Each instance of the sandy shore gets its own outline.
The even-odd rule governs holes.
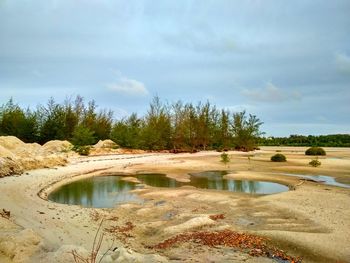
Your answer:
[[[307,165],[311,158],[304,155],[305,147],[264,147],[254,153],[230,152],[231,161],[227,167],[221,163],[218,152],[202,152],[194,154],[131,154],[88,157],[70,157],[68,166],[30,171],[20,176],[0,178],[0,209],[10,210],[10,220],[0,217],[0,262],[52,262],[57,258],[74,261],[70,251],[75,247],[90,249],[101,218],[107,218],[104,228],[123,226],[130,221],[134,226],[128,237],[106,233],[101,251],[108,248],[114,239],[113,247],[126,247],[143,254],[157,253],[174,262],[239,262],[275,262],[270,259],[252,257],[246,254],[225,248],[207,248],[194,244],[186,244],[162,251],[153,251],[147,247],[181,232],[197,229],[229,229],[262,235],[270,238],[272,243],[292,255],[303,257],[305,262],[350,262],[350,189],[328,186],[318,183],[300,181],[298,177],[287,176],[282,173],[332,176],[342,183],[350,183],[350,149],[326,148],[327,156],[319,158],[323,165],[316,168]],[[148,188],[135,191],[145,200],[144,204],[127,204],[111,209],[85,208],[54,203],[46,200],[47,194],[55,188],[70,181],[86,177],[112,173],[161,172],[180,181],[188,181],[188,173],[207,170],[232,170],[228,177],[239,179],[261,180],[282,183],[296,189],[284,193],[262,196],[198,189],[191,187],[183,187],[175,189]],[[269,158],[278,150],[287,156],[287,163],[272,163]],[[215,214],[225,214],[224,219],[211,222],[206,219]],[[66,248],[63,258],[62,247]]]

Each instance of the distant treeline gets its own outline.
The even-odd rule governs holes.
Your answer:
[[[288,137],[276,137],[260,138],[258,144],[266,146],[309,146],[332,147],[350,147],[350,134],[336,134],[332,135],[324,135],[316,136],[308,135],[310,136],[296,135],[291,135]]]
[[[86,145],[95,143],[101,139],[112,139],[122,147],[155,150],[192,151],[210,149],[217,149],[221,150],[233,148],[238,148],[244,150],[252,150],[256,145],[256,141],[261,134],[260,127],[262,123],[256,116],[240,112],[236,113],[225,110],[220,110],[208,102],[195,105],[179,101],[172,104],[164,104],[158,97],[154,97],[146,114],[140,117],[135,113],[126,118],[119,120],[114,120],[112,110],[98,110],[95,101],[84,102],[82,96],[78,96],[74,99],[66,99],[62,104],[58,103],[52,98],[44,105],[38,106],[35,110],[22,108],[11,99],[5,104],[0,107],[0,135],[13,135],[26,142],[38,142],[42,144],[50,140],[70,140],[76,145]]]

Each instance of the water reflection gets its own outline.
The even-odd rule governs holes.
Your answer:
[[[200,188],[208,189],[225,190],[233,192],[240,192],[254,194],[271,194],[286,191],[289,189],[287,186],[275,183],[260,181],[241,180],[225,179],[222,177],[228,172],[224,171],[204,171],[206,172],[194,173],[190,174],[191,176],[191,185]]]
[[[114,207],[118,204],[132,202],[142,203],[144,201],[137,196],[129,191],[143,186],[133,182],[124,181],[120,175],[110,176],[103,176],[93,177],[77,181],[64,185],[49,195],[49,200],[60,203],[81,205],[85,207],[90,207],[105,208]],[[141,183],[149,186],[156,187],[174,188],[189,185],[199,188],[208,189],[224,190],[234,192],[240,192],[254,194],[271,194],[286,191],[288,191],[288,187],[280,184],[260,181],[239,180],[227,179],[222,178],[228,171],[208,171],[204,172],[190,174],[190,183],[179,182],[174,179],[166,177],[164,174],[138,174],[134,175]]]
[[[154,187],[159,187],[174,188],[179,187],[183,185],[185,185],[185,183],[183,183],[179,182],[174,179],[168,177],[167,178],[165,174],[138,174],[134,176],[144,184]]]
[[[101,176],[97,177],[92,177],[87,179],[76,181],[61,187],[49,195],[49,200],[60,203],[81,205],[85,207],[93,207],[102,208],[113,207],[117,204],[131,202],[141,202],[143,201],[134,194],[130,193],[130,191],[140,187],[134,183],[125,181],[119,176]]]

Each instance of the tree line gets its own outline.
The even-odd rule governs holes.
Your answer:
[[[52,98],[49,99],[46,105],[40,105],[34,110],[28,109],[23,109],[11,99],[5,104],[0,107],[0,135],[12,135],[17,137],[25,142],[37,142],[42,144],[50,140],[73,140],[75,134],[81,130],[88,130],[93,136],[89,143],[93,143],[98,139],[105,139],[109,138],[112,126],[113,114],[111,111],[103,110],[97,112],[97,107],[95,101],[89,101],[86,105],[82,96],[77,96],[75,100],[67,99],[62,104],[58,103]]]
[[[46,105],[40,105],[34,110],[29,108],[23,109],[11,99],[0,107],[0,135],[13,135],[26,142],[37,142],[42,144],[50,140],[68,140],[77,145],[86,145],[93,144],[102,139],[111,139],[122,147],[152,150],[192,151],[212,149],[222,150],[235,148],[248,151],[255,148],[258,137],[262,134],[259,127],[263,124],[256,116],[244,112],[232,112],[228,110],[220,109],[208,102],[204,103],[200,102],[196,105],[179,101],[171,104],[162,102],[158,96],[153,98],[145,115],[140,117],[135,113],[122,119],[114,120],[112,111],[107,109],[99,110],[94,100],[86,103],[81,95],[73,99],[69,98],[62,103],[57,103],[53,98],[49,99]]]
[[[288,137],[277,137],[259,138],[259,145],[272,146],[308,146],[331,147],[350,147],[350,134],[335,134],[331,135],[323,135],[315,136],[311,135],[307,136],[299,135],[291,135]]]

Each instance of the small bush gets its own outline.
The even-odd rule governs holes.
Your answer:
[[[310,155],[314,156],[321,155],[326,155],[326,153],[324,149],[320,147],[312,147],[310,148],[305,151],[305,155]]]
[[[276,154],[271,157],[271,161],[276,162],[286,162],[286,158],[285,155],[281,154]]]
[[[90,151],[90,146],[77,146],[73,147],[73,150],[79,154],[85,156],[89,155]]]
[[[224,152],[220,155],[221,159],[221,163],[222,161],[225,165],[230,162],[230,158],[228,154]]]
[[[312,160],[309,162],[309,166],[310,165],[314,167],[317,167],[321,165],[321,163],[317,158]]]

